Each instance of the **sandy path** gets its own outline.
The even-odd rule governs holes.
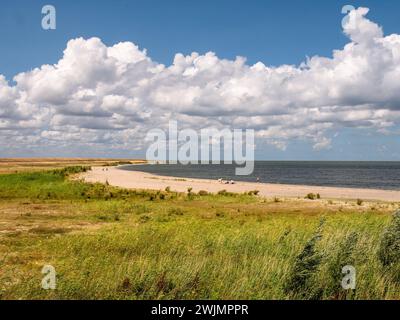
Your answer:
[[[83,174],[81,178],[88,182],[97,182],[104,183],[107,181],[111,185],[118,187],[140,189],[163,190],[167,187],[170,187],[172,191],[186,192],[189,187],[193,188],[193,192],[197,192],[203,190],[214,193],[224,189],[230,192],[241,193],[253,190],[259,190],[261,196],[268,197],[274,197],[303,198],[309,193],[319,193],[323,199],[361,199],[365,200],[400,201],[400,191],[346,188],[291,185],[273,184],[238,182],[233,185],[226,185],[214,180],[197,179],[187,178],[183,179],[179,178],[159,176],[143,172],[122,170],[116,167],[93,167],[92,171]]]

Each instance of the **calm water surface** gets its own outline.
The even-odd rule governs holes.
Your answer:
[[[235,176],[235,170],[236,166],[230,165],[174,165],[170,164],[158,165],[135,165],[121,167],[125,170],[133,170],[142,171],[159,175],[168,176],[209,179],[216,179],[220,178],[238,181],[242,181],[255,182],[257,178],[264,183],[275,183],[301,185],[332,186],[339,187],[367,188],[395,190],[400,190],[400,162],[296,162],[274,161],[257,161],[255,164],[255,169],[253,174],[249,176]]]

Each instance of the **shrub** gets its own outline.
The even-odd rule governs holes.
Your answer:
[[[51,172],[55,175],[59,175],[63,177],[66,177],[72,174],[76,174],[89,171],[92,168],[89,166],[70,166],[72,167],[68,167],[61,169],[52,170]]]
[[[305,199],[313,200],[317,199],[319,194],[317,195],[313,193],[310,193],[306,195]]]
[[[193,200],[194,199],[194,195],[192,191],[194,189],[191,187],[190,186],[187,190],[187,197],[189,200]]]
[[[291,271],[286,285],[284,289],[286,293],[296,294],[303,298],[311,298],[315,296],[315,290],[316,286],[314,285],[315,279],[314,279],[322,260],[322,255],[317,251],[316,246],[318,242],[321,238],[322,228],[324,222],[322,219],[320,225],[313,237],[308,241],[302,251],[297,257]]]
[[[254,191],[249,191],[247,194],[250,196],[257,196],[259,194],[259,190],[252,190]]]
[[[207,196],[209,193],[208,192],[204,190],[200,190],[198,193],[199,196]]]
[[[384,233],[381,240],[380,245],[378,252],[378,257],[383,266],[389,266],[400,263],[400,210],[394,213],[391,223],[387,228]]]
[[[228,192],[228,191],[224,189],[224,190],[219,191],[218,194],[219,195],[224,196],[228,196],[232,197],[236,196],[236,194],[231,192]]]

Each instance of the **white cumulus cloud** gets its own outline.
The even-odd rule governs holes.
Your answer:
[[[222,59],[212,52],[201,55],[195,52],[187,56],[177,53],[170,67],[157,63],[135,44],[127,42],[108,47],[98,38],[84,39],[80,38],[69,41],[60,61],[54,65],[44,65],[39,68],[15,75],[12,87],[0,74],[0,140],[4,148],[31,148],[41,146],[48,148],[66,148],[72,146],[80,146],[86,149],[125,150],[144,148],[143,139],[149,129],[166,127],[169,120],[177,120],[181,127],[197,129],[205,127],[255,129],[257,138],[284,151],[288,142],[298,139],[310,141],[316,151],[329,147],[333,138],[328,136],[329,131],[335,132],[342,127],[367,128],[381,132],[390,133],[390,128],[400,124],[400,35],[394,34],[385,36],[381,27],[366,18],[369,9],[360,8],[351,12],[344,30],[350,41],[343,49],[334,51],[331,58],[316,56],[310,58],[299,66],[284,65],[276,67],[270,67],[260,62],[250,66],[242,56],[232,60]]]

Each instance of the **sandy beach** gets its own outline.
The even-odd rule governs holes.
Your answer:
[[[385,201],[393,202],[400,201],[400,191],[347,188],[295,185],[271,184],[260,183],[238,182],[232,185],[226,185],[214,180],[185,178],[167,177],[136,171],[129,171],[123,170],[117,167],[93,167],[91,171],[87,172],[80,176],[84,181],[95,183],[95,182],[106,183],[107,180],[110,185],[118,187],[137,189],[164,190],[169,186],[172,191],[183,192],[187,192],[187,188],[192,188],[194,193],[203,190],[213,193],[223,190],[227,190],[229,192],[242,193],[254,190],[258,190],[260,196],[267,197],[303,198],[309,193],[319,193],[323,199],[355,199]]]

